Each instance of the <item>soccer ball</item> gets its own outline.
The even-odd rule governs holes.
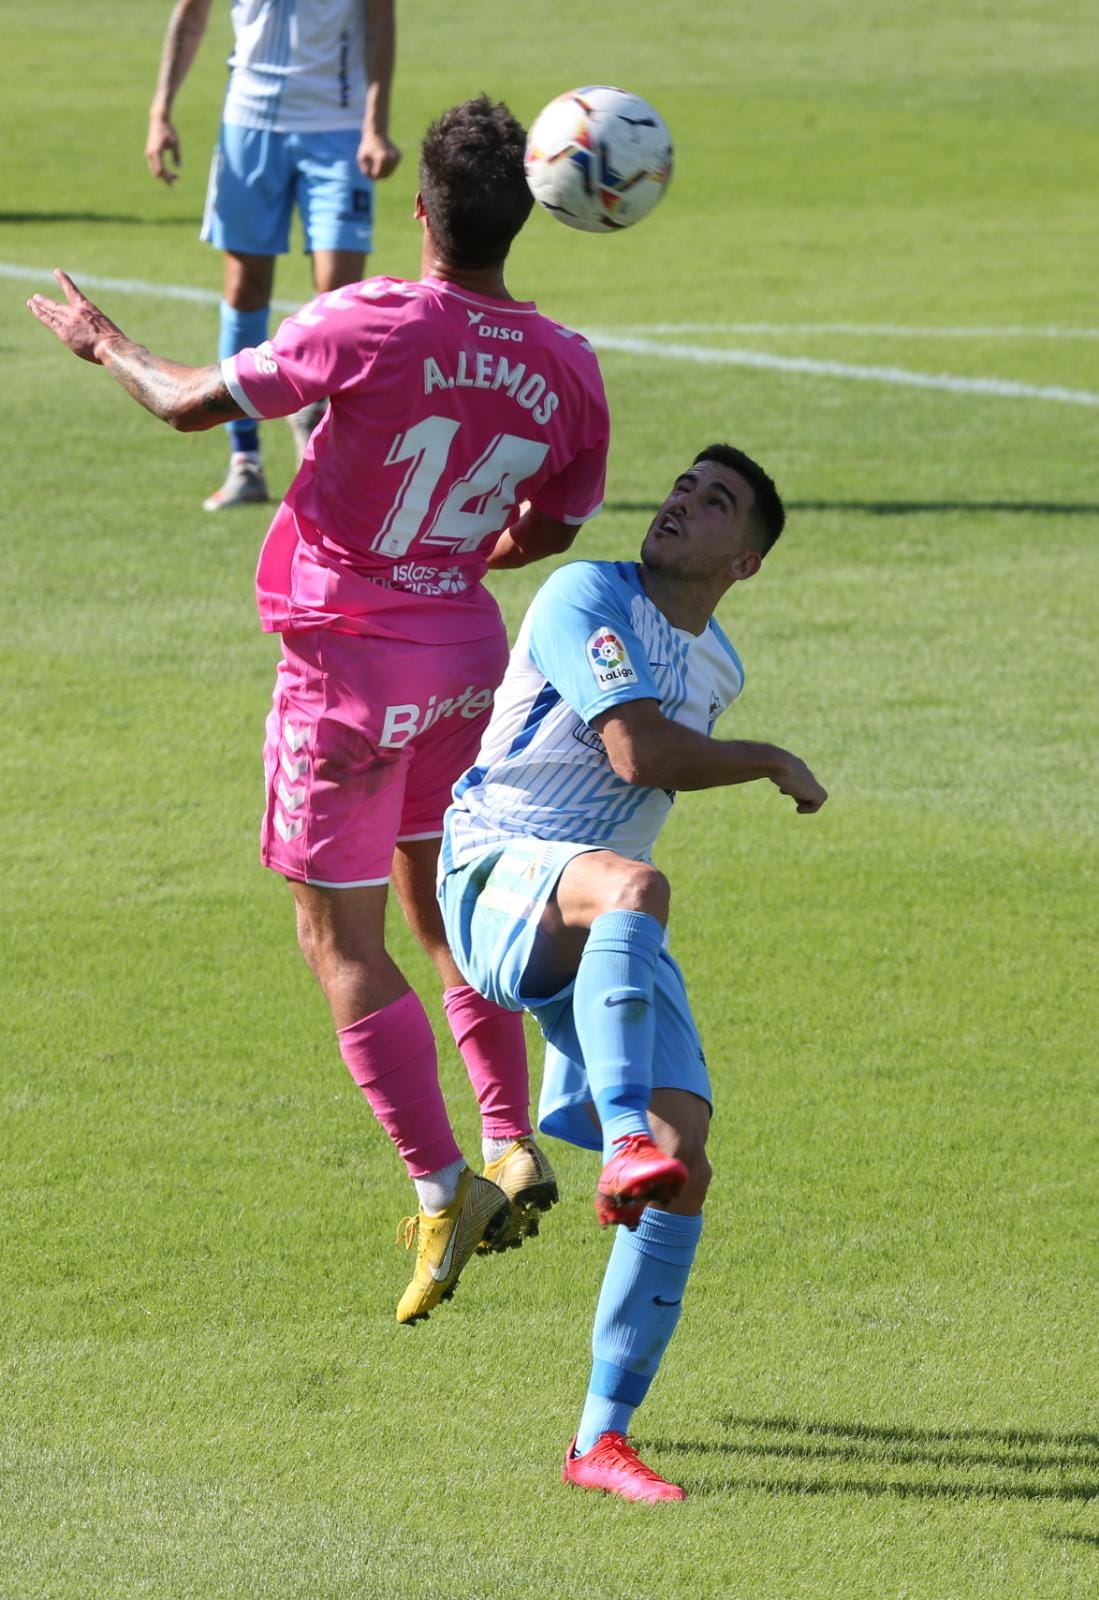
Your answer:
[[[559,95],[539,113],[529,131],[524,162],[528,184],[537,202],[565,225],[594,234],[630,227],[650,213],[664,193],[672,173],[673,149],[667,126],[653,107],[636,95],[611,86],[589,86]]]

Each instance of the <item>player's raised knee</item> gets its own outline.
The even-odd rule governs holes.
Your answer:
[[[647,863],[622,859],[608,889],[609,902],[607,909],[643,912],[653,916],[662,923],[666,923],[670,906],[670,884],[663,873]]]

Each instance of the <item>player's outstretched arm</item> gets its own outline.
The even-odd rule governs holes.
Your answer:
[[[488,569],[495,570],[517,568],[568,550],[573,543],[582,524],[567,523],[551,517],[527,505],[513,524],[501,534],[488,560]]]
[[[749,741],[720,741],[666,718],[655,699],[641,699],[623,703],[594,719],[593,726],[600,735],[615,773],[628,783],[646,787],[686,790],[728,786],[767,778],[795,802],[799,812],[807,814],[820,810],[828,796],[805,763],[790,751],[774,745]]]
[[[174,99],[193,62],[205,31],[212,0],[179,0],[170,16],[165,36],[157,83],[150,109],[145,152],[146,161],[154,177],[170,186],[178,178],[182,160],[180,139],[170,117]],[[166,165],[166,156],[172,157],[173,166]]]
[[[58,269],[54,274],[66,296],[65,305],[38,294],[26,302],[32,313],[81,359],[107,368],[124,389],[148,410],[180,431],[200,431],[246,415],[228,391],[218,365],[194,368],[166,361],[128,338],[99,308],[84,296],[67,274]]]

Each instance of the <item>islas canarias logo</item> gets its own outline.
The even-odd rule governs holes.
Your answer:
[[[601,627],[589,637],[586,647],[588,661],[599,688],[610,688],[636,680],[637,674],[630,660],[626,646],[619,636],[609,627]]]

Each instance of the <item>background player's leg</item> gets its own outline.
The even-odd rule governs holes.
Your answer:
[[[244,255],[226,251],[224,295],[220,309],[218,355],[222,359],[262,343],[268,336],[270,303],[274,270],[274,256]],[[252,418],[243,418],[226,424],[231,452],[229,473],[224,484],[205,503],[206,510],[218,510],[241,504],[265,502],[268,496],[260,454],[258,425]]]
[[[364,252],[352,250],[328,250],[316,249],[312,256],[313,281],[318,294],[328,292],[344,285],[361,281],[364,277],[367,258]]]

